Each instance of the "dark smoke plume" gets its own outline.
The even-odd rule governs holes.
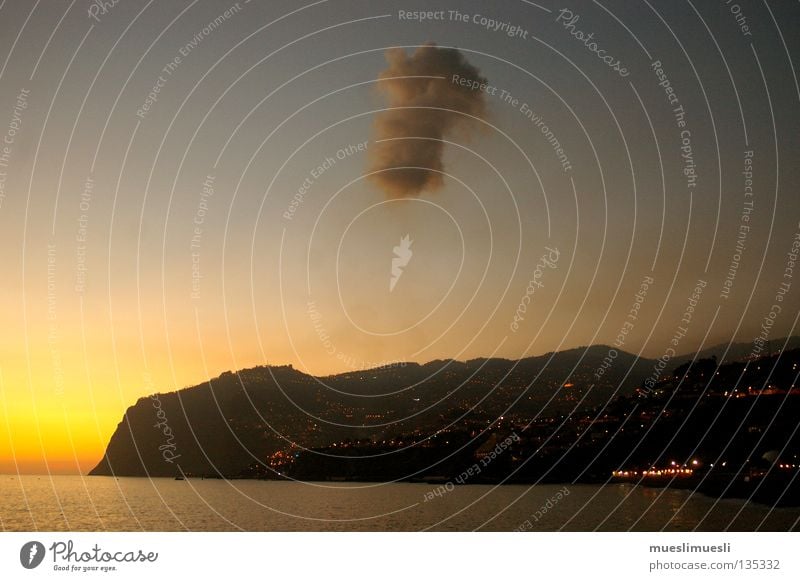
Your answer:
[[[466,138],[476,122],[462,113],[483,119],[486,110],[485,91],[478,86],[486,83],[478,69],[470,64],[458,50],[429,44],[416,49],[410,56],[401,48],[388,49],[385,54],[389,66],[379,76],[379,89],[386,96],[390,110],[379,113],[374,120],[375,140],[388,139],[370,148],[371,172],[370,179],[392,197],[414,196],[426,191],[436,190],[443,185],[442,172],[443,143],[439,140],[461,130]]]

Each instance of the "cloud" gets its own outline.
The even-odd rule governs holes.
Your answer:
[[[388,49],[385,54],[389,66],[380,74],[378,86],[387,99],[390,109],[379,113],[375,118],[373,127],[376,144],[370,150],[370,172],[370,180],[392,197],[416,196],[425,191],[434,191],[442,186],[443,156],[444,145],[440,140],[458,131],[466,138],[475,127],[475,123],[469,116],[484,118],[486,110],[485,93],[459,84],[458,79],[475,80],[474,87],[486,82],[478,69],[466,61],[461,52],[452,48],[440,48],[432,43],[418,48],[410,56],[401,48]]]

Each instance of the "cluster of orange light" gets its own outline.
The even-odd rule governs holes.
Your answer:
[[[672,468],[670,469],[659,469],[645,470],[640,473],[639,471],[613,471],[612,475],[616,477],[620,477],[637,476],[641,474],[641,476],[665,476],[669,475],[682,476],[692,475],[693,469],[683,468]]]

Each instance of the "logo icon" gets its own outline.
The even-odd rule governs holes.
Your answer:
[[[408,233],[401,238],[399,245],[393,247],[394,256],[391,263],[391,275],[389,287],[390,292],[392,292],[403,272],[403,268],[407,266],[413,254],[410,247],[414,240],[410,240]]]
[[[23,567],[27,569],[33,569],[39,566],[45,557],[45,548],[43,544],[37,541],[30,541],[23,545],[20,551],[20,561]]]

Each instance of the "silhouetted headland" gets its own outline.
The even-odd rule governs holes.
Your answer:
[[[363,481],[418,481],[459,484],[486,483],[600,483],[620,481],[643,485],[689,488],[715,496],[736,496],[770,504],[800,504],[800,440],[797,419],[800,415],[800,388],[795,386],[800,360],[800,340],[792,337],[783,353],[753,357],[751,344],[720,346],[670,360],[671,367],[658,373],[659,361],[642,358],[601,345],[522,359],[437,360],[426,364],[407,363],[316,378],[286,366],[266,366],[227,373],[197,386],[143,398],[127,410],[92,475]],[[727,346],[726,363],[718,364]]]

